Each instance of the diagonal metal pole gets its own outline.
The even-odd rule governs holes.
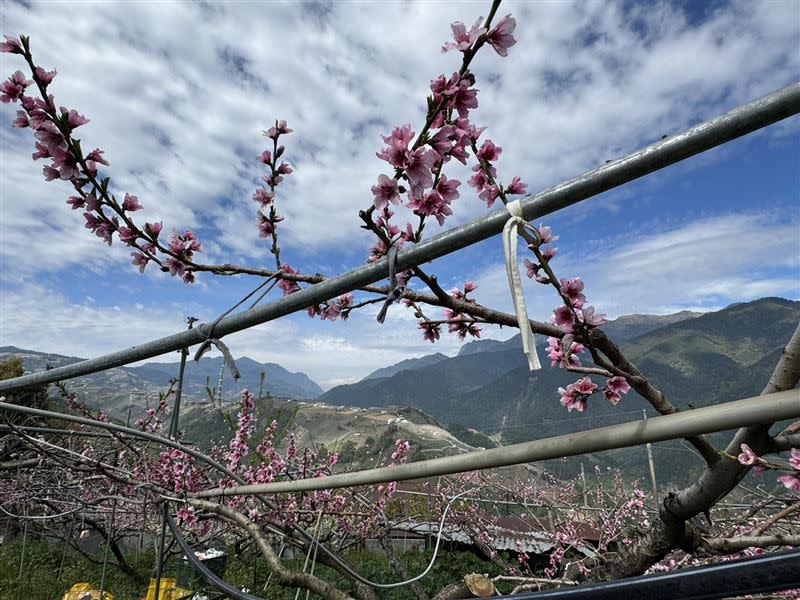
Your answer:
[[[545,216],[782,120],[800,113],[800,83],[795,83],[694,127],[639,150],[521,201],[523,217],[528,221]],[[222,337],[287,315],[386,278],[389,267],[387,258],[374,262],[306,288],[267,305],[251,309],[225,317],[214,326],[215,337]],[[204,324],[196,328],[93,359],[0,382],[0,394],[28,386],[62,381],[158,356],[206,341],[211,325]],[[404,270],[430,261],[482,241],[500,233],[508,219],[508,211],[501,209],[432,237],[398,254],[396,261],[396,270]]]

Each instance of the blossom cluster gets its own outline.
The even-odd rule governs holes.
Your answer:
[[[323,320],[335,321],[340,318],[344,320],[348,319],[350,311],[354,305],[354,297],[352,293],[348,293],[340,296],[335,299],[329,300],[320,305],[313,305],[307,309],[307,313],[312,318],[318,316]]]
[[[275,238],[277,224],[285,219],[277,214],[274,203],[276,187],[283,182],[284,176],[293,173],[292,167],[285,161],[278,162],[285,152],[285,146],[279,144],[280,136],[289,134],[294,131],[287,126],[286,120],[276,120],[274,126],[263,132],[264,136],[272,141],[272,150],[266,150],[256,158],[258,162],[262,163],[269,169],[269,173],[261,178],[268,187],[259,187],[251,198],[258,204],[257,215],[257,223],[260,238]],[[273,254],[277,251],[273,246]]]
[[[143,208],[136,196],[126,193],[122,202],[109,192],[110,178],[100,176],[100,165],[107,167],[111,165],[104,157],[104,151],[96,148],[84,156],[79,140],[72,138],[73,131],[91,121],[75,110],[61,106],[57,112],[54,96],[47,92],[57,73],[34,65],[27,38],[23,36],[19,39],[5,36],[6,41],[0,44],[0,51],[22,55],[31,67],[33,79],[27,79],[21,71],[16,71],[0,87],[0,100],[4,103],[20,103],[23,110],[18,110],[12,126],[16,128],[30,128],[34,132],[36,152],[31,155],[34,161],[49,159],[50,163],[43,166],[43,175],[46,181],[69,181],[77,193],[66,201],[75,210],[84,209],[85,227],[110,246],[115,234],[122,243],[135,249],[131,254],[133,264],[142,272],[151,261],[157,263],[161,269],[181,278],[187,283],[192,283],[195,279],[192,269],[193,254],[201,251],[201,245],[192,231],[174,232],[165,245],[158,240],[163,223],[146,223],[143,229],[134,224],[132,214]],[[41,98],[26,95],[32,85],[38,90]]]
[[[426,124],[418,138],[410,124],[398,125],[388,135],[382,136],[385,145],[377,155],[394,169],[394,176],[380,174],[376,185],[372,186],[374,210],[380,211],[378,222],[372,224],[382,237],[371,250],[370,261],[376,260],[387,253],[390,244],[400,245],[408,241],[418,242],[426,218],[434,217],[441,226],[452,213],[451,205],[459,196],[460,181],[448,178],[442,171],[444,164],[454,158],[466,166],[469,155],[468,150],[474,146],[485,129],[477,127],[469,121],[470,111],[478,107],[475,79],[466,66],[482,43],[488,43],[502,56],[506,56],[508,49],[517,42],[512,35],[517,22],[508,14],[490,31],[482,25],[482,17],[468,33],[463,23],[452,23],[454,42],[443,45],[443,51],[458,50],[464,54],[464,67],[447,78],[443,73],[431,81]],[[403,230],[389,222],[394,213],[387,208],[389,204],[401,204],[403,195],[407,195],[405,205],[420,218],[420,225],[416,232],[409,222]],[[499,157],[499,152],[493,152],[494,144],[488,139],[476,156],[481,163]],[[518,182],[515,189],[522,188]]]
[[[792,448],[790,453],[789,464],[791,468],[791,472],[786,475],[779,476],[777,480],[792,492],[800,492],[800,450]],[[754,466],[759,473],[769,469],[781,468],[772,465],[762,458],[751,449],[749,445],[743,443],[741,446],[741,452],[737,458],[738,462],[744,465],[750,466]]]

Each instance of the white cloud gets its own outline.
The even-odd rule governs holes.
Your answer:
[[[287,158],[297,166],[278,203],[287,218],[282,237],[288,258],[309,250],[363,255],[371,240],[357,228],[356,210],[369,204],[369,187],[386,165],[376,158],[381,133],[402,122],[421,123],[429,79],[454,70],[459,57],[438,52],[453,19],[469,22],[489,6],[475,3],[337,3],[328,5],[228,3],[211,6],[181,3],[78,3],[71,7],[70,28],[63,28],[63,14],[44,1],[28,7],[6,2],[1,9],[6,30],[30,33],[37,61],[60,70],[53,87],[58,103],[77,108],[93,121],[80,132],[86,146],[105,148],[117,192],[136,192],[145,207],[139,220],[164,220],[168,227],[202,228],[210,260],[264,263],[266,248],[253,226],[255,206],[249,199],[261,173],[253,159],[265,145],[260,133],[274,117],[286,118],[297,131],[287,141]],[[516,14],[518,43],[504,61],[488,50],[475,60],[481,103],[475,122],[491,124],[490,135],[505,149],[500,178],[521,174],[534,190],[580,172],[689,124],[788,83],[799,68],[797,3],[739,4],[718,9],[700,26],[690,26],[678,6],[624,9],[616,3],[511,3],[502,9]],[[14,258],[3,277],[34,269],[57,269],[77,264],[103,270],[108,260],[129,263],[125,248],[106,249],[83,228],[82,216],[65,209],[66,184],[45,182],[28,158],[29,134],[2,128],[3,157],[3,256]],[[457,213],[448,226],[482,213],[482,205],[464,185]],[[21,67],[15,56],[1,56],[3,73]],[[2,118],[8,123],[15,107],[2,106]],[[48,244],[31,244],[30,239],[48,239]]]
[[[611,317],[636,313],[665,314],[684,309],[711,310],[734,302],[751,300],[766,296],[800,298],[800,240],[797,220],[787,220],[785,215],[769,213],[749,213],[704,218],[668,229],[652,222],[629,237],[613,240],[597,240],[591,246],[590,253],[580,256],[574,254],[560,255],[551,263],[558,277],[582,277],[590,304]],[[483,304],[511,310],[504,267],[498,266],[489,269],[477,278],[480,285],[475,297]],[[557,302],[552,289],[527,280],[525,291],[531,317],[548,321]]]

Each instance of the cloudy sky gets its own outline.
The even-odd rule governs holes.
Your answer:
[[[371,203],[370,187],[388,166],[376,157],[382,135],[403,122],[421,128],[430,79],[457,70],[461,57],[440,52],[452,21],[471,22],[488,12],[490,2],[192,2],[72,2],[66,5],[6,0],[0,6],[1,33],[30,35],[36,63],[59,72],[51,88],[58,104],[76,109],[92,121],[79,131],[84,147],[105,149],[114,194],[134,193],[144,207],[138,222],[163,220],[166,230],[190,228],[201,237],[205,260],[269,268],[273,263],[265,241],[258,238],[252,194],[264,169],[254,158],[267,147],[261,131],[281,117],[296,131],[284,143],[295,172],[279,190],[278,208],[287,218],[281,231],[284,260],[303,272],[335,275],[363,263],[373,240],[358,227],[357,212]],[[795,0],[755,2],[504,2],[501,11],[517,18],[516,44],[504,60],[487,47],[473,63],[481,106],[470,116],[504,152],[497,168],[503,182],[519,175],[534,193],[800,79],[800,5]],[[551,216],[546,221],[561,238],[555,268],[560,276],[582,276],[590,302],[609,315],[715,309],[768,295],[800,299],[800,120],[796,117]],[[91,357],[180,331],[188,314],[210,321],[256,285],[256,280],[203,277],[192,287],[150,268],[142,276],[130,263],[129,250],[117,242],[110,248],[84,228],[82,215],[66,206],[69,184],[43,181],[30,130],[10,128],[16,105],[2,105],[0,112],[0,344]],[[333,324],[297,315],[228,337],[233,352],[305,372],[325,387],[357,379],[385,364],[435,351],[456,353],[459,340],[444,337],[436,348],[423,341],[410,314],[396,306],[383,327],[374,322],[374,309]],[[428,266],[449,288],[468,279],[478,282],[477,300],[510,311],[499,237]],[[465,182],[446,228],[479,216],[487,209]],[[557,301],[543,286],[528,288],[529,310],[533,318],[547,319]],[[23,67],[19,56],[1,55],[3,78]],[[488,328],[484,337],[507,338],[514,332]],[[451,164],[447,175],[466,181],[466,171]]]

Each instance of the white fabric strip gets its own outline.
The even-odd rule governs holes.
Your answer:
[[[518,242],[517,237],[523,227],[535,232],[534,228],[522,218],[522,209],[519,201],[514,201],[506,204],[506,208],[511,215],[504,227],[502,235],[506,268],[510,290],[521,334],[523,349],[528,359],[530,371],[541,369],[533,334],[530,327],[519,270],[517,248]]]

